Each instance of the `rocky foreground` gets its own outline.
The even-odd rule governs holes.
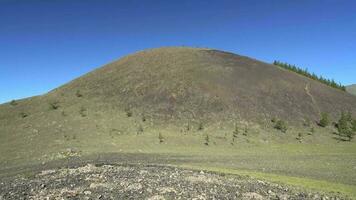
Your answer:
[[[264,199],[345,199],[345,198],[329,195],[299,191],[291,188],[245,177],[216,174],[207,172],[182,169],[173,167],[141,165],[107,165],[97,166],[89,164],[86,166],[43,171],[27,178],[19,177],[9,180],[0,182],[0,199],[14,199],[18,200],[23,199],[150,199],[154,200],[163,199],[253,199],[259,200]]]

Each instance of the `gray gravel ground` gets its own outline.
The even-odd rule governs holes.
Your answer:
[[[240,176],[225,175],[207,172],[190,170],[164,166],[136,164],[132,165],[98,165],[88,164],[83,166],[42,171],[28,177],[18,176],[15,178],[4,180],[0,183],[0,200],[5,199],[13,199],[17,200],[24,199],[149,199],[153,200],[164,199],[247,199],[314,199],[330,200],[333,199],[346,199],[336,196],[307,192],[277,184],[269,183],[263,181]]]

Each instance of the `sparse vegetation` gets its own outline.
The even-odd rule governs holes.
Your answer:
[[[346,86],[345,86],[340,83],[336,83],[335,80],[331,79],[328,79],[321,76],[319,76],[314,73],[311,73],[307,70],[309,69],[303,69],[298,67],[294,65],[292,65],[278,61],[274,61],[273,64],[282,68],[289,70],[307,77],[320,82],[334,88],[339,89],[343,91],[346,91]]]
[[[278,130],[279,130],[284,133],[286,133],[287,129],[288,129],[287,124],[285,121],[281,120],[277,120],[277,121],[274,127],[275,128]]]
[[[322,114],[321,112],[321,118],[318,124],[319,124],[319,126],[323,127],[327,127],[330,123],[330,121],[328,113],[323,112]]]

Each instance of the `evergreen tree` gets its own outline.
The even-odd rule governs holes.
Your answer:
[[[305,76],[314,80],[316,80],[329,86],[335,88],[345,91],[346,91],[346,87],[344,86],[340,83],[336,83],[336,81],[332,79],[327,79],[321,76],[318,76],[314,73],[309,72],[309,71],[307,68],[303,69],[298,67],[294,65],[292,65],[278,61],[274,61],[273,64],[280,67],[294,72]]]
[[[329,117],[327,113],[322,113],[321,116],[321,120],[320,118],[319,124],[321,127],[325,127],[329,125],[330,123]]]
[[[346,114],[343,111],[341,115],[341,116],[338,122],[337,126],[339,134],[341,137],[345,137],[348,138],[349,142],[353,138],[355,134],[354,125],[354,121],[351,116],[350,113]]]

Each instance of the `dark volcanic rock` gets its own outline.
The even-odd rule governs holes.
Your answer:
[[[308,199],[342,199],[342,198],[313,193],[302,192],[297,190],[276,184],[272,184],[246,177],[226,175],[195,171],[171,167],[155,166],[129,165],[107,165],[97,166],[89,164],[82,167],[53,170],[47,170],[28,178],[18,177],[1,183],[0,192],[0,199],[106,199],[200,199]]]

